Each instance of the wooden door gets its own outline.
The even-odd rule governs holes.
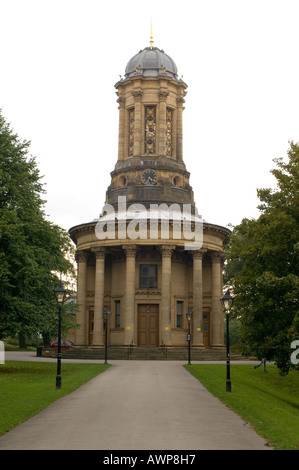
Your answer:
[[[155,304],[150,304],[146,305],[141,303],[138,307],[138,346],[143,347],[158,347],[158,316],[159,306]]]

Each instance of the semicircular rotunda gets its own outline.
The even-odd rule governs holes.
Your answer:
[[[118,155],[111,176],[111,181],[106,193],[106,203],[98,220],[73,227],[68,231],[76,246],[76,257],[78,269],[77,301],[79,309],[76,315],[79,328],[70,334],[75,346],[84,347],[103,348],[105,342],[102,313],[107,307],[111,313],[107,332],[109,346],[130,346],[156,348],[160,346],[175,347],[186,346],[186,334],[188,329],[186,313],[189,308],[192,312],[191,336],[193,348],[222,348],[224,344],[224,330],[223,313],[221,309],[223,246],[231,231],[223,227],[203,222],[197,211],[192,188],[189,183],[190,176],[183,159],[183,114],[187,85],[178,75],[176,63],[164,51],[151,45],[140,51],[129,60],[125,70],[125,76],[115,84],[119,113]]]

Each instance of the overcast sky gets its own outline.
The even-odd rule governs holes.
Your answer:
[[[50,220],[68,230],[72,226],[90,221],[98,217],[105,202],[105,195],[117,158],[118,136],[118,108],[114,86],[124,72],[130,58],[149,44],[151,18],[153,23],[154,46],[161,48],[173,58],[183,79],[188,85],[184,114],[184,157],[199,213],[206,221],[224,226],[240,223],[243,217],[258,217],[256,188],[276,186],[270,171],[274,167],[273,158],[286,158],[290,140],[299,142],[299,0],[153,0],[149,2],[116,0],[107,2],[100,0],[0,0],[0,107],[5,118],[20,137],[31,142],[31,154],[36,157],[46,190],[46,212]]]

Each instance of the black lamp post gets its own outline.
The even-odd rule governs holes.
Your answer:
[[[229,290],[227,290],[227,292],[222,296],[220,300],[225,314],[226,314],[226,353],[227,351],[226,358],[226,390],[227,392],[231,392],[230,368],[230,363],[229,342],[229,318],[230,310],[231,310],[234,298],[231,295]]]
[[[61,387],[61,318],[62,306],[65,300],[66,296],[66,291],[63,286],[61,280],[58,286],[54,291],[59,308],[59,315],[58,320],[59,318],[58,327],[58,344],[57,365],[56,387],[56,389],[60,389]]]
[[[107,339],[108,329],[108,320],[110,313],[108,309],[106,307],[105,310],[103,312],[103,316],[105,327],[105,364],[107,364],[107,357],[108,343]]]
[[[189,307],[188,310],[186,314],[187,319],[188,323],[188,333],[187,337],[188,345],[188,365],[192,364],[191,363],[191,327],[190,329],[191,325],[192,313]]]

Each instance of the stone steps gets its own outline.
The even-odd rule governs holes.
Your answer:
[[[188,361],[188,348],[180,347],[182,348],[143,348],[135,347],[129,352],[129,347],[108,347],[108,360],[172,360]],[[105,356],[105,348],[100,348],[96,349],[90,348],[74,348],[62,350],[62,358],[69,359],[104,360]],[[226,353],[224,348],[219,350],[206,348],[207,349],[191,349],[191,361],[225,361],[226,357]],[[57,348],[43,348],[42,355],[44,357],[57,357]],[[244,357],[232,354],[230,356],[230,360],[237,360],[244,359]]]

